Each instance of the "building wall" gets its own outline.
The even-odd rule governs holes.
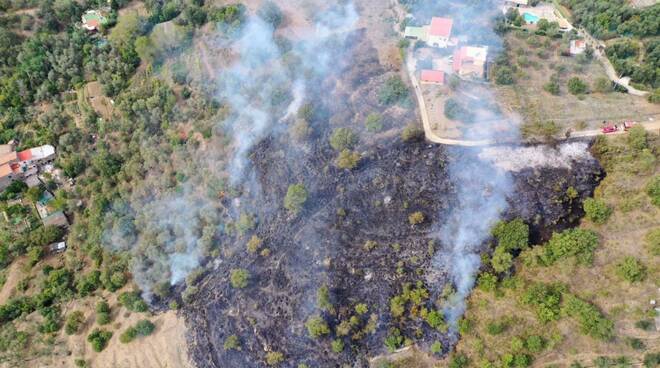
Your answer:
[[[448,47],[449,40],[450,39],[446,37],[434,36],[429,36],[428,44],[431,46],[436,47],[444,48]]]

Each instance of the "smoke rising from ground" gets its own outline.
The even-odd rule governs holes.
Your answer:
[[[204,90],[212,91],[215,98],[227,113],[215,128],[230,138],[228,148],[222,139],[211,139],[202,156],[191,147],[180,153],[178,168],[185,177],[182,184],[170,191],[147,195],[142,192],[114,206],[102,242],[108,249],[128,251],[133,254],[131,269],[135,280],[148,299],[153,294],[154,286],[161,284],[173,285],[179,283],[222,243],[221,247],[230,246],[224,241],[236,235],[237,224],[247,201],[235,200],[230,208],[225,208],[218,200],[217,193],[243,187],[245,197],[254,194],[259,188],[249,164],[249,155],[255,144],[269,135],[287,131],[287,125],[320,82],[333,76],[347,48],[346,42],[359,17],[351,1],[324,9],[304,32],[302,38],[287,39],[267,21],[256,15],[248,16],[241,30],[231,36],[218,31],[217,37],[212,37],[214,48],[231,50],[231,62],[227,67],[217,70],[217,74],[203,81]],[[168,173],[153,173],[153,176],[167,180]],[[229,157],[224,154],[229,148]]]

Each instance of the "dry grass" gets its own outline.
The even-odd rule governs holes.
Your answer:
[[[512,64],[518,65],[520,71],[517,76],[515,86],[502,86],[497,88],[497,95],[509,106],[520,113],[526,123],[552,120],[567,128],[574,128],[584,122],[584,128],[596,129],[603,120],[620,121],[630,119],[644,122],[650,117],[660,118],[657,107],[649,103],[646,99],[616,92],[602,93],[592,93],[579,97],[571,95],[567,90],[566,83],[571,77],[580,77],[592,87],[598,78],[606,78],[605,69],[595,60],[585,64],[580,64],[575,57],[560,56],[561,40],[551,40],[545,37],[523,36],[516,32],[511,32],[505,37],[510,47],[509,58]],[[543,88],[553,74],[560,75],[561,94],[557,96],[548,93]],[[533,39],[538,39],[540,43],[534,44]]]
[[[657,351],[660,347],[660,337],[657,332],[647,332],[633,327],[636,321],[649,317],[652,310],[650,301],[659,299],[658,290],[660,279],[660,259],[651,255],[644,245],[644,238],[649,230],[660,226],[660,209],[651,204],[644,190],[649,179],[660,172],[658,165],[643,173],[634,174],[625,158],[608,163],[608,175],[598,188],[596,196],[601,196],[615,211],[606,224],[597,226],[584,219],[581,226],[595,230],[601,239],[601,244],[595,255],[594,265],[590,267],[578,266],[568,260],[549,267],[523,265],[518,261],[516,268],[517,277],[523,280],[549,282],[560,282],[566,284],[571,292],[593,303],[615,323],[615,340],[608,342],[598,341],[580,333],[573,320],[564,317],[559,322],[541,325],[529,310],[517,301],[522,289],[505,290],[498,295],[477,290],[470,296],[467,317],[476,322],[473,332],[463,337],[457,348],[472,357],[472,363],[476,366],[483,360],[493,360],[510,350],[510,342],[515,336],[541,335],[551,342],[547,349],[535,357],[534,366],[546,366],[551,364],[566,367],[575,360],[589,367],[595,357],[627,355],[634,362],[641,361],[645,352]],[[615,274],[616,264],[624,257],[629,255],[640,259],[648,269],[646,280],[632,285]],[[485,332],[485,324],[496,319],[510,319],[510,328],[500,335],[492,336]],[[647,345],[645,350],[633,350],[628,343],[628,338],[639,338]],[[609,139],[610,145],[621,148],[626,146],[625,137]],[[653,136],[650,143],[656,151],[660,148],[660,137]]]

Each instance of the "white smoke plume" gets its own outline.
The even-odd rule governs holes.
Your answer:
[[[557,168],[571,168],[571,162],[589,160],[591,156],[588,150],[588,144],[583,142],[563,143],[557,148],[546,146],[518,147],[491,147],[483,149],[479,154],[479,158],[490,163],[503,170],[515,172],[519,172],[525,169],[542,167]]]
[[[218,49],[231,50],[232,59],[229,65],[216,71],[218,75],[203,81],[203,89],[213,91],[215,98],[229,113],[217,124],[217,128],[226,132],[231,140],[228,148],[221,138],[207,141],[203,158],[190,147],[180,153],[180,161],[175,168],[186,176],[186,180],[171,190],[154,193],[141,189],[113,206],[103,238],[104,245],[110,249],[128,251],[133,254],[131,269],[134,279],[148,299],[153,295],[153,285],[168,283],[174,285],[184,280],[219,243],[219,237],[226,233],[227,223],[236,220],[240,212],[236,205],[226,209],[218,200],[219,182],[226,176],[231,186],[242,186],[248,193],[258,190],[254,173],[250,168],[248,157],[255,144],[269,135],[285,131],[287,122],[305,102],[314,83],[332,77],[337,71],[348,48],[347,41],[358,20],[358,14],[352,2],[342,2],[342,5],[330,6],[320,11],[305,30],[296,30],[301,37],[286,39],[271,25],[256,15],[248,16],[243,28],[235,34],[228,35],[219,30],[211,45]],[[154,180],[167,180],[168,173],[153,172]],[[223,154],[229,150],[228,162]],[[205,60],[208,67],[213,65]]]

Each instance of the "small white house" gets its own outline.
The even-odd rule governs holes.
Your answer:
[[[449,46],[451,41],[451,33],[453,25],[453,20],[450,18],[433,17],[431,23],[430,27],[428,31],[428,44],[434,47],[445,48]]]
[[[573,55],[577,55],[581,54],[585,52],[587,47],[585,40],[571,40],[570,43],[570,54]]]
[[[54,243],[49,245],[49,251],[52,253],[60,253],[65,251],[66,249],[66,243],[64,242],[57,242],[59,243]]]

